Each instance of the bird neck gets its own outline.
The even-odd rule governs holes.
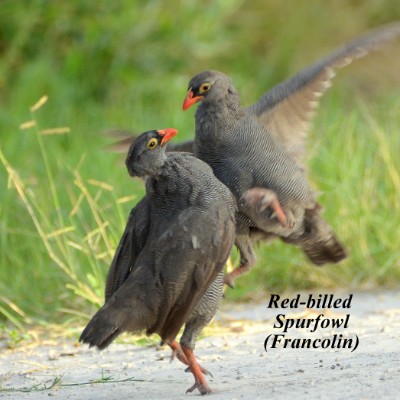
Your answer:
[[[182,172],[178,162],[175,159],[175,154],[172,153],[167,156],[163,165],[159,169],[158,167],[157,173],[150,176],[146,182],[146,186],[148,194],[163,195],[167,194],[171,195],[179,190],[178,182],[182,179]]]
[[[196,205],[198,200],[204,204],[211,200],[208,194],[209,177],[211,173],[211,168],[194,157],[186,153],[172,152],[168,156],[166,163],[160,170],[158,175],[149,177],[146,182],[146,192],[158,213],[171,216],[175,213],[179,213],[189,206]]]
[[[222,139],[221,135],[234,128],[234,127],[240,120],[244,114],[244,112],[240,105],[240,101],[236,91],[232,91],[222,98],[217,100],[209,101],[203,101],[199,106],[196,111],[195,117],[196,121],[196,140],[205,141],[216,140],[218,135]]]

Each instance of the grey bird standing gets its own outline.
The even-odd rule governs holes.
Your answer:
[[[200,331],[213,317],[221,301],[223,282],[223,268],[233,246],[235,231],[235,201],[230,192],[213,174],[212,170],[208,165],[187,153],[165,153],[164,144],[178,132],[173,129],[146,132],[137,138],[130,148],[126,163],[130,176],[146,177],[146,195],[132,211],[108,273],[104,306],[96,313],[82,333],[79,340],[104,350],[123,331],[136,332],[145,330],[147,334],[158,333],[164,343],[168,343],[180,361],[186,364],[195,377],[195,384],[187,391],[199,390],[203,395],[211,391],[202,373],[208,372],[198,364],[193,353],[195,341]],[[175,340],[180,328],[186,324],[179,345]]]

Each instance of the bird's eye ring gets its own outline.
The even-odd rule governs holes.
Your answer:
[[[152,149],[156,148],[158,144],[158,142],[156,138],[153,138],[149,140],[146,145],[148,147],[146,148]]]
[[[209,91],[210,87],[211,87],[210,83],[203,83],[200,87],[199,89],[200,93],[204,93],[208,91]]]

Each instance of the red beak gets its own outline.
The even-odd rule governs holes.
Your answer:
[[[157,132],[158,134],[163,137],[161,142],[161,146],[162,146],[169,141],[173,137],[178,134],[178,130],[177,130],[173,128],[165,128],[167,129],[159,130]]]
[[[192,90],[190,89],[189,89],[185,98],[183,105],[183,109],[184,111],[186,110],[195,103],[203,98],[203,96],[198,96],[194,97],[194,94]]]

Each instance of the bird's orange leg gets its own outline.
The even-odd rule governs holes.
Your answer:
[[[198,389],[202,395],[211,393],[212,391],[208,385],[206,381],[199,365],[194,355],[193,350],[184,346],[180,346],[187,359],[189,363],[189,368],[194,376],[195,380],[195,384],[188,389],[186,393],[194,391],[196,389]]]
[[[242,264],[238,267],[229,273],[224,276],[224,284],[228,285],[230,288],[234,288],[235,286],[234,282],[236,278],[246,273],[250,270],[251,266],[250,265],[246,263],[247,264]]]
[[[256,187],[244,192],[239,201],[239,210],[250,218],[256,221],[261,219],[263,221],[267,220],[272,222],[276,218],[283,227],[288,227],[288,223],[287,218],[280,204],[277,196],[275,192],[266,188]],[[224,279],[224,283],[233,288],[235,279],[249,270],[256,260],[250,261],[246,256],[241,262],[240,266],[231,272],[225,275]],[[248,253],[250,245],[246,241],[242,243],[242,249],[237,241],[236,244],[243,256],[243,250]],[[264,213],[268,208],[271,211]]]
[[[171,344],[169,344],[170,347],[172,351],[171,362],[175,357],[182,363],[190,367],[190,363],[184,353],[180,344],[174,340]],[[208,375],[212,377],[212,375],[208,370],[204,368],[199,364],[198,365],[198,366],[203,374]]]

